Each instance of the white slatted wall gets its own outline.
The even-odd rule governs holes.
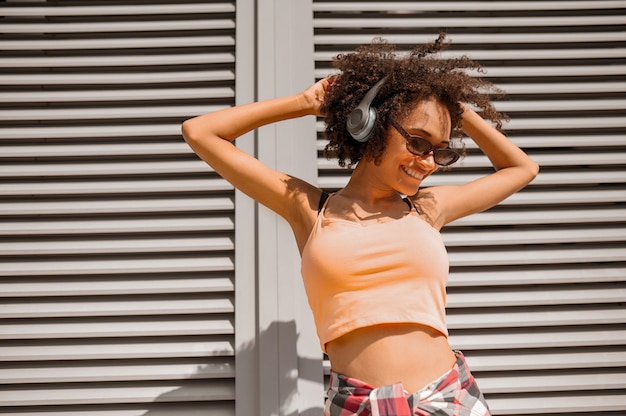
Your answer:
[[[217,176],[191,152],[180,136],[180,122],[191,116],[234,104],[235,5],[233,1],[36,1],[18,1],[0,3],[0,263],[0,413],[27,416],[229,415],[234,415],[234,194],[230,185]]]
[[[489,211],[455,222],[443,232],[452,259],[448,311],[452,345],[463,350],[496,415],[556,414],[561,415],[616,415],[626,414],[626,102],[626,1],[393,1],[314,1],[317,78],[331,74],[330,59],[339,52],[347,52],[379,35],[404,48],[434,39],[440,31],[447,31],[454,45],[449,54],[467,54],[487,67],[487,77],[509,93],[508,100],[497,103],[498,108],[510,114],[512,120],[507,126],[508,135],[542,166],[541,174],[528,188]],[[488,160],[470,145],[469,154],[460,166],[430,178],[428,185],[463,183],[490,171]],[[347,174],[319,155],[319,183],[330,191],[346,183]],[[320,134],[318,146],[320,152],[326,144]]]

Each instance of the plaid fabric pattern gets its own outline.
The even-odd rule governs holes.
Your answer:
[[[490,412],[487,404],[473,377],[461,352],[456,352],[457,360],[453,368],[437,379],[416,393],[410,394],[405,391],[401,383],[375,388],[362,381],[340,374],[331,371],[330,385],[325,406],[325,416],[425,416],[429,415],[444,416],[489,416]]]

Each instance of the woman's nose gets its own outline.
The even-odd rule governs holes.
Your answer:
[[[434,153],[431,149],[431,151],[424,155],[420,156],[415,156],[415,159],[423,166],[425,170],[434,170],[438,167],[437,166],[434,160]]]

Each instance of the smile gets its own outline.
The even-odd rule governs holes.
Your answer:
[[[424,179],[424,175],[418,171],[412,170],[403,165],[402,164],[401,168],[406,174],[416,179],[421,181]]]

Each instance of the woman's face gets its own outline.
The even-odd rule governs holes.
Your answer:
[[[407,151],[406,140],[394,127],[390,125],[387,135],[387,146],[379,167],[385,170],[384,175],[392,181],[391,186],[398,192],[408,195],[414,195],[418,190],[423,180],[436,171],[438,167],[434,161],[432,151],[424,156],[417,156]],[[427,140],[436,148],[445,148],[450,146],[451,119],[447,108],[437,100],[432,99],[420,102],[408,114],[404,119],[396,120],[404,130],[410,134],[419,136]]]

